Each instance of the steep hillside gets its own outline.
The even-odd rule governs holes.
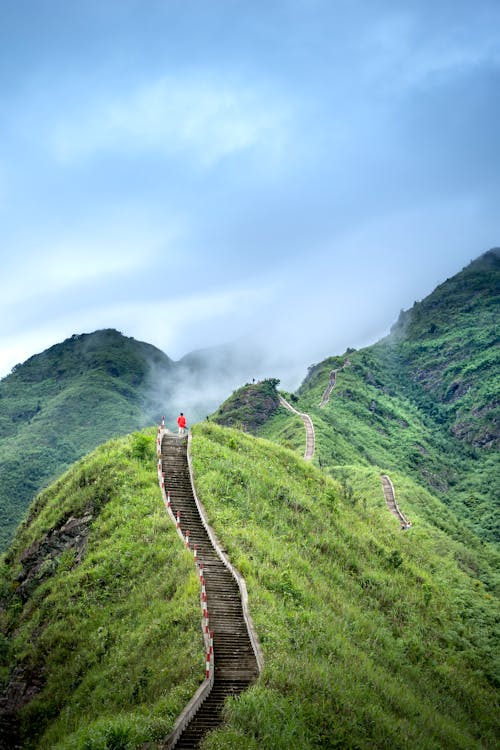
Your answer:
[[[498,677],[494,663],[494,621],[498,603],[473,576],[460,570],[458,560],[470,552],[428,523],[420,509],[433,499],[405,477],[394,480],[416,523],[410,533],[400,533],[398,524],[385,507],[378,473],[372,469],[345,469],[355,494],[343,496],[342,487],[289,451],[235,431],[205,423],[195,428],[193,447],[197,489],[225,549],[246,578],[252,615],[264,651],[265,670],[257,685],[231,704],[227,713],[230,724],[207,739],[206,748],[302,748],[455,748],[494,747],[498,739],[491,709]]]
[[[375,345],[337,357],[332,357],[312,367],[297,394],[298,408],[311,414],[316,430],[318,464],[334,474],[342,464],[375,465],[386,471],[404,471],[434,493],[483,539],[498,540],[500,533],[497,502],[500,495],[497,446],[499,438],[498,408],[499,368],[498,330],[495,316],[500,286],[500,253],[496,250],[487,253],[437,289],[426,299],[401,315],[390,336]],[[272,418],[265,428],[266,435],[283,443],[283,423]],[[334,385],[325,404],[325,392],[335,371]]]
[[[80,457],[109,438],[155,423],[164,412],[169,383],[173,387],[174,365],[169,358],[153,346],[123,336],[115,330],[103,330],[92,334],[76,335],[17,366],[10,375],[0,381],[0,549],[4,546],[36,492]],[[25,472],[27,455],[30,462],[30,473]]]
[[[212,421],[224,426],[236,427],[252,434],[256,434],[257,430],[265,424],[279,409],[279,399],[276,387],[280,381],[276,379],[267,379],[256,383],[248,384],[236,390],[217,410],[211,417]]]
[[[385,510],[378,472],[371,469],[345,469],[354,494],[291,451],[236,431],[205,422],[194,428],[192,453],[197,490],[228,556],[246,577],[252,615],[264,653],[264,672],[254,687],[228,705],[226,725],[207,739],[206,748],[230,749],[315,750],[328,747],[371,748],[495,748],[499,737],[494,706],[499,674],[494,662],[496,602],[476,578],[461,569],[457,561],[471,552],[431,525],[419,511],[432,499],[407,478],[393,478],[416,523],[410,533],[401,533],[394,518]],[[156,480],[153,431],[106,443],[40,495],[2,564],[1,618],[2,632],[2,729],[9,742],[17,732],[21,747],[60,750],[157,749],[204,673],[197,584],[191,559],[163,510]]]
[[[499,447],[500,441],[500,335],[499,326],[500,294],[500,249],[496,248],[483,255],[455,276],[436,288],[434,292],[407,312],[403,312],[393,330],[392,339],[396,342],[398,361],[414,382],[421,385],[441,407],[439,415],[454,435],[472,446],[483,448]]]
[[[164,414],[172,427],[179,411],[183,411],[191,424],[210,414],[242,379],[251,373],[258,358],[255,351],[235,346],[221,347],[194,352],[175,363],[155,347],[125,336],[114,330],[108,329],[88,334],[76,335],[16,366],[10,375],[0,381],[0,550],[4,548],[29,503],[38,490],[87,452],[108,439],[154,423]],[[25,457],[30,454],[32,470],[28,477],[23,470]]]
[[[1,565],[0,613],[1,637],[0,747],[7,748],[82,748],[92,749],[137,747],[168,734],[175,719],[203,677],[203,659],[198,586],[191,555],[182,547],[163,507],[157,485],[154,431],[150,430],[107,443],[73,467],[38,497]]]

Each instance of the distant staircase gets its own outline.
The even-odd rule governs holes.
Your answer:
[[[411,525],[410,521],[405,517],[397,505],[394,488],[391,479],[386,475],[381,475],[381,479],[383,491],[388,509],[400,522],[402,529],[408,529]]]
[[[262,658],[256,637],[248,626],[249,615],[245,615],[237,574],[231,567],[203,515],[203,509],[196,497],[192,484],[187,447],[187,440],[166,432],[160,437],[162,480],[165,485],[164,493],[168,507],[187,545],[196,552],[195,558],[203,585],[202,606],[206,610],[213,647],[210,657],[213,663],[210,673],[212,685],[201,686],[198,699],[192,701],[177,721],[174,730],[163,746],[165,750],[175,748],[198,748],[206,733],[218,726],[222,721],[222,709],[226,697],[240,695],[259,675]],[[209,676],[207,663],[207,681]]]
[[[310,416],[297,410],[279,394],[279,399],[281,404],[290,411],[296,414],[300,417],[304,424],[306,432],[306,446],[304,456],[304,460],[312,460],[315,452],[315,437],[314,426]]]
[[[347,367],[351,364],[349,360],[346,360],[341,368],[334,369],[330,371],[329,382],[325,390],[324,390],[320,406],[322,409],[328,402],[331,394],[336,384],[337,373]]]

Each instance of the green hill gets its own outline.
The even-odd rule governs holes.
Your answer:
[[[198,585],[190,554],[176,540],[176,532],[162,506],[156,475],[155,432],[151,430],[108,442],[83,459],[38,496],[2,563],[0,604],[1,648],[0,746],[35,748],[112,748],[141,747],[144,741],[165,736],[198,684],[203,664]]]
[[[193,463],[198,494],[227,553],[246,578],[251,612],[264,652],[265,666],[262,676],[251,690],[227,706],[227,724],[207,739],[206,749],[313,750],[320,748],[496,748],[498,741],[496,701],[499,673],[494,661],[497,602],[469,568],[463,571],[460,561],[466,554],[473,565],[475,553],[428,522],[424,508],[435,500],[405,475],[393,477],[402,500],[410,505],[415,527],[403,534],[385,507],[378,472],[370,467],[346,469],[355,494],[348,497],[340,484],[289,450],[238,431],[203,422],[193,429]],[[0,605],[2,633],[2,684],[0,725],[8,739],[17,735],[21,748],[95,750],[159,748],[175,717],[203,677],[204,667],[197,585],[192,561],[165,513],[157,486],[153,430],[107,443],[81,461],[39,496],[4,559]]]
[[[286,398],[314,419],[317,452],[312,463],[303,461],[304,429],[301,419],[279,406],[276,379],[249,384],[234,392],[211,418],[193,427],[193,462],[198,493],[225,550],[247,580],[251,613],[264,652],[265,668],[256,685],[226,707],[227,724],[205,740],[205,750],[364,748],[496,748],[498,744],[498,527],[498,339],[495,316],[500,285],[500,252],[493,249],[401,315],[389,336],[375,345],[312,365],[300,389]],[[176,365],[158,350],[110,330],[73,338],[26,362],[0,383],[1,502],[26,503],[50,477],[60,477],[37,497],[2,561],[0,600],[0,746],[32,749],[75,750],[160,749],[176,717],[203,678],[204,666],[197,584],[191,559],[166,517],[157,486],[153,429],[108,442],[60,475],[77,458],[108,438],[159,418],[178,383]],[[380,473],[390,473],[400,507],[413,523],[405,533],[385,506]],[[201,389],[208,372],[223,366],[217,356],[198,371],[198,354],[182,363]]]
[[[280,408],[278,393],[276,388],[279,383],[278,379],[268,379],[259,382],[246,385],[236,390],[217,410],[211,417],[212,421],[223,426],[236,427],[252,434],[256,434]]]
[[[500,251],[492,250],[440,286],[427,298],[401,314],[390,335],[375,345],[337,357],[332,357],[312,367],[296,395],[296,407],[311,414],[315,427],[317,440],[317,463],[335,476],[343,464],[379,467],[385,471],[406,473],[433,493],[481,539],[495,541],[499,540],[498,500],[500,496],[498,456],[499,430],[498,408],[499,380],[498,316],[500,284]],[[303,446],[304,434],[300,421],[277,413],[259,432],[283,444]],[[331,372],[337,369],[336,383],[325,406],[320,406]]]
[[[65,470],[77,459],[108,439],[157,422],[168,405],[168,387],[174,382],[174,363],[155,347],[124,336],[112,329],[88,334],[76,335],[17,366],[10,375],[0,381],[0,549],[4,547],[37,491]],[[28,459],[30,470],[26,471]]]

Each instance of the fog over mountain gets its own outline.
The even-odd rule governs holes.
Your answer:
[[[221,0],[188,3],[127,0],[75,3],[21,1],[0,4],[1,85],[0,122],[0,376],[32,355],[75,334],[110,328],[151,343],[177,361],[192,351],[239,341],[264,347],[265,366],[282,375],[295,371],[290,388],[308,364],[350,346],[359,347],[375,341],[389,329],[400,309],[425,296],[443,279],[498,242],[499,168],[499,95],[500,5],[493,0],[475,2],[414,0],[405,3],[283,0],[242,4]]]

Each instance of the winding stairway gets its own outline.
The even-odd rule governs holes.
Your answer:
[[[256,679],[260,672],[262,657],[246,608],[246,588],[240,591],[242,580],[227,560],[204,516],[203,508],[197,499],[193,487],[186,439],[162,431],[157,441],[161,447],[161,482],[167,507],[176,521],[177,527],[189,547],[196,551],[195,556],[202,588],[202,607],[207,613],[205,632],[210,632],[212,648],[210,675],[207,662],[207,679],[205,683],[177,721],[173,732],[167,740],[164,749],[198,748],[205,734],[222,723],[222,708],[227,697],[240,694]],[[209,675],[213,686],[208,685]]]
[[[384,474],[381,477],[382,487],[388,510],[400,520],[401,528],[406,529],[410,528],[411,524],[407,518],[403,514],[399,508],[396,500],[394,488],[392,482],[388,476]]]
[[[306,446],[304,456],[304,460],[312,460],[315,452],[315,437],[314,426],[310,416],[308,414],[300,412],[293,407],[289,402],[284,399],[285,398],[278,393],[280,402],[285,408],[299,416],[303,422],[306,432]]]
[[[330,371],[329,382],[322,396],[320,407],[323,408],[328,402],[333,389],[336,384],[337,373],[347,367],[351,364],[349,360],[346,360],[340,368],[334,369]]]

